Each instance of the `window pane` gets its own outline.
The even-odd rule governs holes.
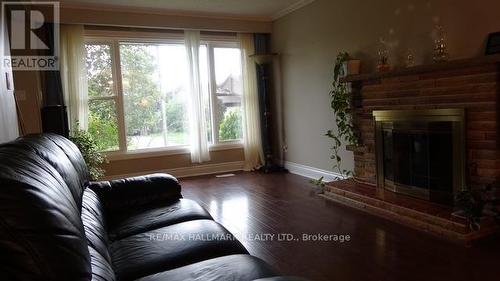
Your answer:
[[[188,69],[184,45],[178,44],[120,43],[120,50],[122,78],[124,96],[125,118],[128,150],[155,148],[183,145],[188,144],[188,121],[187,110],[188,84],[187,73]]]
[[[214,48],[214,62],[216,86],[216,101],[214,107],[214,123],[218,125],[218,129],[219,141],[237,140],[242,138],[241,113],[241,97],[243,90],[241,56],[240,49],[236,48]]]
[[[88,83],[88,94],[90,98],[108,96],[112,96],[113,94],[112,60],[111,59],[111,47],[106,44],[86,44],[85,46],[87,55],[86,58],[87,75]]]
[[[119,139],[118,126],[115,101],[113,100],[91,100],[89,103],[89,126],[88,130],[97,142],[100,151],[114,151],[119,149]]]
[[[220,124],[219,133],[219,140],[222,141],[237,140],[242,139],[242,129],[241,122],[242,124],[241,111],[241,106],[235,106],[233,107],[226,107],[224,113],[224,118]]]
[[[215,74],[216,78],[217,90],[217,94],[222,95],[241,95],[242,91],[242,75],[241,56],[240,49],[236,48],[214,48]]]

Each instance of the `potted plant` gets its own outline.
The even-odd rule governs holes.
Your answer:
[[[344,144],[351,145],[357,145],[358,141],[352,123],[352,118],[351,97],[349,85],[341,79],[347,75],[346,63],[349,59],[349,56],[347,52],[340,52],[337,56],[334,67],[332,89],[330,92],[330,96],[331,100],[330,105],[335,117],[335,121],[337,126],[337,130],[329,130],[324,134],[332,140],[332,145],[331,149],[332,153],[330,157],[334,162],[333,168],[338,174],[346,176],[352,176],[353,172],[342,167],[342,159],[340,155],[340,151]],[[324,188],[323,178],[312,180],[311,183],[322,189]]]
[[[318,194],[322,194],[324,193],[324,189],[326,185],[326,183],[324,181],[324,177],[320,177],[319,179],[314,179],[310,180],[310,183],[313,184],[314,188],[315,188],[314,191]]]
[[[452,215],[463,218],[467,220],[470,229],[476,231],[480,230],[482,224],[490,218],[494,218],[498,223],[500,218],[499,199],[499,189],[493,185],[488,185],[486,188],[477,190],[465,190],[458,193],[455,197],[455,206],[457,210]]]
[[[105,156],[99,151],[98,146],[91,134],[83,130],[79,129],[72,130],[69,138],[79,149],[87,165],[89,172],[91,180],[97,180],[103,177],[105,170],[101,166],[108,161]]]

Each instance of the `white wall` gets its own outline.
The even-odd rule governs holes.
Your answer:
[[[282,85],[284,109],[285,134],[288,150],[285,156],[287,161],[330,171],[333,163],[329,158],[331,145],[328,138],[323,136],[326,130],[334,127],[334,117],[329,105],[329,95],[333,64],[338,51],[347,51],[354,56],[362,59],[363,72],[372,72],[374,67],[379,38],[384,37],[394,45],[391,51],[391,63],[396,64],[403,64],[407,48],[413,48],[417,63],[431,63],[432,40],[431,33],[437,20],[443,25],[448,35],[449,51],[451,58],[463,58],[476,56],[484,54],[485,41],[488,33],[500,31],[500,1],[494,0],[471,1],[465,0],[437,0],[433,1],[383,0],[372,1],[364,0],[316,0],[311,4],[275,21],[273,25],[273,47],[275,52],[280,53]],[[343,150],[345,168],[352,168],[353,163],[352,153]]]

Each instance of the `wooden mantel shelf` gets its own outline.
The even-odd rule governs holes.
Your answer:
[[[370,80],[375,80],[385,78],[398,77],[396,76],[416,75],[436,71],[450,70],[459,68],[479,66],[487,64],[500,63],[500,55],[493,55],[489,56],[485,56],[476,58],[468,59],[454,60],[446,62],[425,65],[421,65],[405,68],[401,68],[390,71],[384,72],[368,73],[364,74],[352,75],[347,76],[340,81],[345,82],[356,82]]]

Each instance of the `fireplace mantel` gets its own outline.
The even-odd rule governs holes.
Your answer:
[[[485,56],[474,58],[455,60],[439,63],[429,64],[403,68],[398,68],[390,71],[369,73],[354,75],[350,75],[342,79],[343,82],[355,82],[387,78],[410,75],[424,74],[439,71],[445,71],[481,66],[488,64],[500,63],[500,55],[492,55],[488,56]]]
[[[451,61],[437,64],[418,66],[388,72],[356,75],[346,77],[343,81],[352,82],[353,110],[353,122],[359,137],[359,147],[352,149],[354,156],[355,168],[354,172],[358,180],[373,186],[377,185],[375,134],[373,111],[388,110],[464,109],[465,115],[465,151],[466,187],[471,188],[482,187],[500,180],[500,145],[498,130],[500,125],[498,111],[500,107],[500,55],[479,58]]]

